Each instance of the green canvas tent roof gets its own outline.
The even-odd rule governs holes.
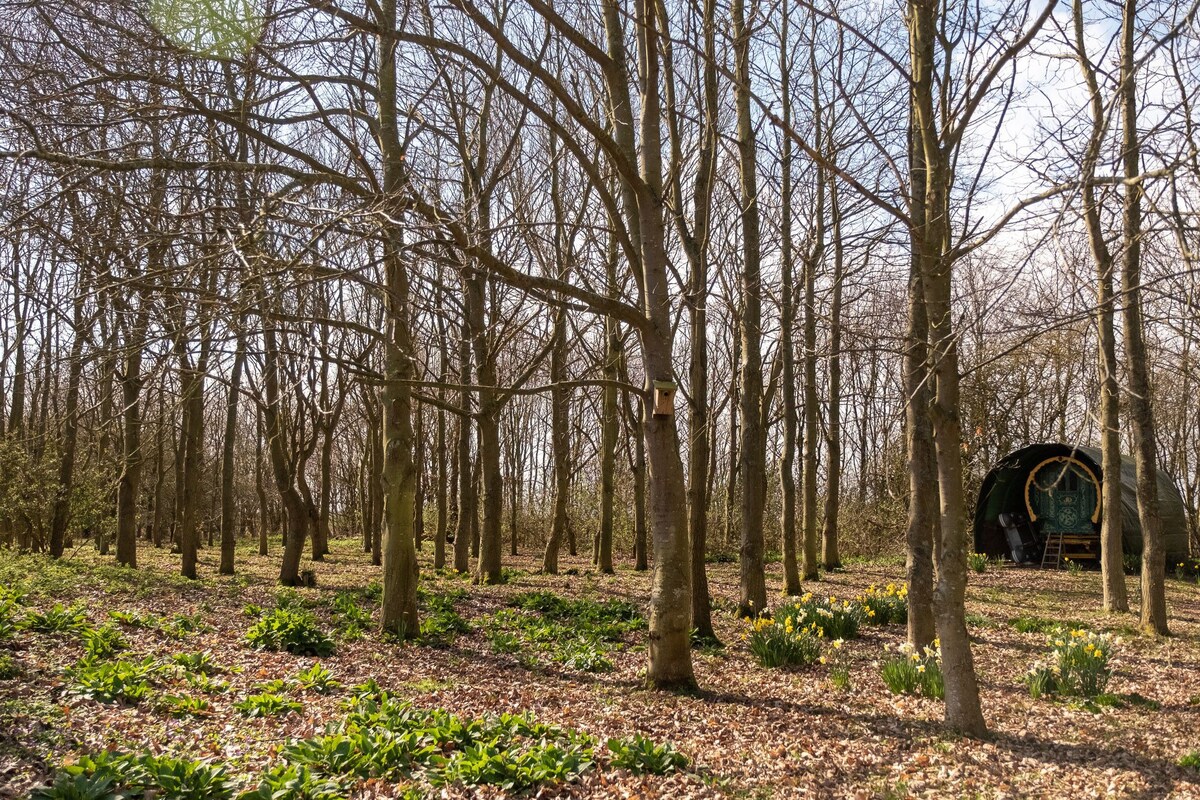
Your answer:
[[[975,551],[991,556],[1008,556],[1008,547],[1000,528],[998,518],[1001,513],[1024,510],[1026,481],[1030,472],[1047,459],[1062,456],[1075,458],[1088,466],[1100,481],[1106,480],[1101,468],[1101,451],[1095,448],[1061,443],[1038,443],[1017,450],[1003,457],[993,466],[982,483],[974,519]],[[1160,469],[1158,473],[1159,509],[1163,527],[1164,547],[1169,564],[1188,558],[1189,547],[1188,518],[1183,499],[1170,476]],[[1123,459],[1120,478],[1123,548],[1126,553],[1141,553],[1142,533],[1136,503],[1136,469],[1131,459]]]

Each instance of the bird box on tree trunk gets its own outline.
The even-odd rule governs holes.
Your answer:
[[[654,381],[654,415],[659,416],[670,417],[674,415],[674,399],[677,389],[676,383],[668,381]]]

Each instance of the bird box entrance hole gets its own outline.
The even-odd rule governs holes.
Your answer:
[[[654,415],[669,417],[674,415],[674,400],[677,389],[676,383],[665,381],[654,381]]]

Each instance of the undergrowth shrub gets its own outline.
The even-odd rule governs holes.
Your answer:
[[[1080,629],[1070,630],[1060,629],[1049,637],[1050,652],[1047,656],[1035,662],[1025,676],[1024,681],[1032,698],[1055,695],[1066,695],[1089,698],[1103,694],[1111,677],[1110,659],[1117,641],[1108,635]]]
[[[158,701],[165,712],[172,716],[180,718],[189,717],[200,717],[209,716],[212,712],[212,705],[206,698],[192,696],[166,695],[159,697]]]
[[[941,654],[939,642],[935,638],[933,647],[926,646],[920,652],[907,643],[901,644],[895,655],[884,660],[881,666],[881,675],[886,686],[894,694],[918,695],[936,699],[944,699],[944,679],[941,667]]]
[[[277,608],[264,614],[248,631],[246,637],[249,644],[257,649],[284,650],[295,655],[326,657],[333,654],[335,647],[334,642],[319,626],[315,618],[310,612],[294,608]]]
[[[0,643],[11,637],[20,626],[21,619],[18,615],[25,610],[24,595],[15,590],[0,584]]]
[[[255,788],[240,795],[238,800],[343,800],[348,794],[347,788],[340,781],[318,774],[304,765],[282,764],[273,767],[262,775],[259,783]]]
[[[781,610],[773,618],[761,617],[749,622],[749,630],[744,634],[749,649],[761,666],[771,668],[808,666],[820,659],[821,641],[824,637],[823,631],[815,623],[803,624],[796,617]]]
[[[35,790],[31,795],[32,800],[76,800],[80,798],[115,800],[123,798],[158,797],[174,800],[224,800],[234,795],[225,767],[204,761],[194,761],[167,756],[127,754],[114,751],[103,751],[94,755],[84,755],[74,763],[62,767],[53,784]]]
[[[106,624],[97,628],[90,627],[83,629],[81,633],[87,656],[96,659],[107,659],[128,648],[128,643],[123,634],[115,627],[110,624]]]
[[[172,663],[188,674],[210,676],[221,673],[226,672],[227,668],[218,663],[213,657],[211,651],[207,650],[193,653],[178,653],[171,656]]]
[[[234,708],[243,715],[251,718],[283,715],[294,712],[299,712],[303,710],[302,704],[274,693],[263,693],[248,695],[244,700],[234,703]]]
[[[319,662],[314,662],[308,669],[300,671],[293,679],[294,684],[301,690],[314,692],[320,694],[328,694],[341,688],[342,684],[333,677],[332,671],[325,667]]]
[[[988,557],[984,554],[973,552],[968,554],[969,567],[976,573],[984,573],[988,567],[989,561]]]
[[[80,605],[73,605],[65,608],[62,603],[57,603],[52,607],[44,612],[36,610],[30,610],[25,619],[23,625],[30,630],[43,633],[80,633],[89,626],[88,620],[85,608]]]
[[[797,629],[814,627],[820,631],[824,637],[832,639],[852,639],[857,637],[859,627],[864,617],[863,607],[856,602],[845,599],[839,600],[836,596],[818,597],[809,592],[795,600],[788,601],[776,609],[773,614],[775,617],[792,620]]]
[[[856,599],[862,610],[862,619],[867,624],[879,625],[894,624],[906,624],[908,620],[908,593],[907,586],[902,584],[889,583],[881,588],[874,584],[870,585],[864,593]]]
[[[608,739],[607,748],[612,755],[610,760],[611,766],[628,769],[635,774],[645,774],[663,775],[686,768],[689,760],[669,743],[657,744],[636,732],[633,737],[628,739]]]
[[[152,679],[158,674],[160,669],[152,657],[139,662],[123,661],[111,661],[85,657],[66,670],[66,676],[69,682],[69,691],[77,696],[105,703],[121,702],[135,704],[146,698],[150,692]]]

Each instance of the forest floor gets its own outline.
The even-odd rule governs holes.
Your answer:
[[[38,631],[19,624],[6,636],[0,623],[0,797],[21,797],[85,755],[111,750],[171,755],[223,765],[236,792],[256,788],[261,774],[288,757],[288,743],[318,736],[345,716],[352,687],[374,678],[383,690],[419,709],[442,709],[467,722],[510,711],[592,737],[576,776],[523,790],[536,797],[1200,797],[1200,772],[1178,762],[1200,747],[1200,586],[1168,579],[1172,637],[1157,640],[1138,635],[1134,616],[1099,613],[1099,575],[997,567],[970,576],[967,606],[989,737],[973,741],[942,732],[942,702],[887,692],[878,662],[905,639],[903,625],[867,626],[837,654],[849,669],[849,682],[832,680],[829,663],[790,671],[759,667],[742,641],[747,625],[732,615],[737,588],[737,564],[710,564],[716,631],[726,646],[694,651],[699,694],[677,695],[645,690],[644,630],[628,630],[619,641],[562,654],[563,625],[516,629],[512,599],[535,590],[588,600],[626,599],[644,610],[650,575],[622,568],[613,576],[597,574],[585,558],[564,557],[559,576],[538,575],[532,557],[506,558],[508,582],[480,588],[457,576],[431,574],[424,553],[423,596],[433,625],[420,645],[383,640],[364,614],[373,613],[379,572],[352,542],[335,542],[333,553],[315,568],[318,587],[283,591],[273,583],[278,559],[239,550],[238,576],[216,576],[217,549],[202,549],[199,582],[176,577],[178,556],[143,548],[137,573],[117,568],[85,544],[59,562],[0,551],[0,584],[24,595],[9,618],[45,611]],[[1048,628],[1058,622],[1118,635],[1109,705],[1030,697],[1021,677],[1046,650]],[[118,629],[129,648],[111,658],[132,663],[155,659],[146,695],[107,703],[81,696],[79,672],[69,672],[84,653],[81,622]],[[302,609],[332,635],[337,651],[323,658],[251,649],[245,636],[258,617],[277,606]],[[417,769],[408,781],[364,779],[326,795],[492,797],[509,795],[501,779],[473,786]],[[854,563],[805,587],[819,594],[853,598],[870,585],[902,581],[901,563]],[[606,742],[646,736],[644,765],[668,774],[633,773]],[[297,686],[296,675],[319,660],[342,686]],[[54,603],[86,608],[86,621],[53,611]],[[778,564],[768,574],[773,603],[782,598]],[[559,732],[550,735],[572,747],[584,740]],[[668,743],[688,760],[685,766],[673,761]],[[1130,577],[1131,600],[1136,609],[1138,581]],[[245,700],[274,693],[275,703]]]

